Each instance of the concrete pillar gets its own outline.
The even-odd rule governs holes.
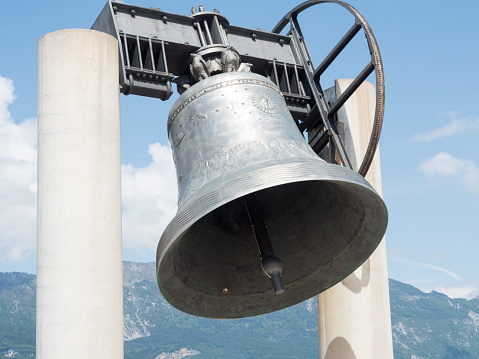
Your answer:
[[[383,240],[371,257],[357,270],[337,285],[318,295],[318,323],[321,359],[393,359],[391,323],[385,240]],[[371,83],[364,83],[338,113],[338,119],[344,129],[344,142],[347,154],[356,170],[360,165],[369,141],[375,108],[375,88]],[[379,149],[375,156],[366,178],[381,196],[382,190]],[[335,86],[335,95],[337,99],[353,80],[337,80]]]
[[[115,38],[101,32],[74,29],[50,33],[40,39],[38,47],[38,188],[37,269],[37,309],[36,334],[37,358],[47,359],[123,358],[123,298],[122,275],[120,120],[118,73],[118,46]]]

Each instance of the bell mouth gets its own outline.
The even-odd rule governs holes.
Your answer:
[[[229,173],[211,182],[188,200],[167,227],[160,240],[157,253],[157,275],[159,288],[165,299],[178,309],[197,316],[213,318],[239,318],[264,314],[288,307],[315,296],[343,279],[360,266],[373,252],[383,237],[387,223],[387,210],[381,198],[363,177],[352,171],[336,165],[328,164],[318,158],[305,160],[297,159],[271,161]],[[281,275],[285,293],[276,296],[269,279],[263,273],[257,245],[249,223],[242,196],[256,192],[275,253],[285,264]]]

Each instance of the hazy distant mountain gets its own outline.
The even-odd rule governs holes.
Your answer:
[[[20,358],[30,358],[34,356],[35,352],[35,305],[36,275],[21,273],[0,273],[0,356]]]
[[[452,299],[443,294],[434,291],[426,294],[414,287],[390,279],[390,292],[394,347],[395,359],[428,358],[454,359],[463,358],[479,359],[479,297],[471,300],[461,299]]]
[[[125,358],[147,359],[214,358],[319,358],[316,304],[316,300],[310,300],[293,307],[274,313],[253,318],[233,320],[216,320],[199,318],[182,313],[167,304],[159,294],[156,284],[154,264],[124,262],[124,318]],[[426,294],[413,287],[390,279],[391,305],[395,359],[458,358],[479,358],[479,300],[451,299],[437,292]],[[35,276],[22,273],[0,273],[0,356],[15,358],[33,358],[35,350]]]

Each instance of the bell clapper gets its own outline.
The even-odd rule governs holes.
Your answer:
[[[244,198],[246,207],[253,232],[256,239],[260,254],[261,262],[261,266],[265,274],[270,278],[276,295],[284,293],[284,287],[281,278],[281,274],[283,270],[283,263],[279,258],[275,256],[267,230],[267,228],[264,222],[257,202],[256,193],[245,195]]]

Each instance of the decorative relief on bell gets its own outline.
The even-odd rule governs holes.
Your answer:
[[[296,127],[276,86],[257,75],[245,77],[237,72],[234,76],[230,73],[216,76],[205,82],[203,87],[196,85],[190,90],[198,89],[192,94],[185,93],[173,107],[169,117],[169,129],[171,139],[179,153],[177,157],[184,158],[178,165],[184,164],[181,173],[187,174],[179,191],[179,198],[178,202],[180,207],[205,184],[227,173],[266,161],[308,156],[316,157],[302,137],[298,135]],[[236,117],[230,117],[219,109],[223,108]],[[206,101],[212,109],[204,113]],[[238,138],[233,134],[241,128]],[[205,148],[208,144],[217,143],[217,145]],[[295,139],[290,134],[292,133],[299,138]],[[194,146],[193,152],[188,150]]]
[[[194,84],[202,81],[211,76],[223,73],[234,72],[251,72],[252,63],[242,63],[240,53],[231,46],[222,44],[215,44],[198,49],[195,53],[190,54],[190,57],[182,74],[171,81],[176,84],[178,93],[182,94]],[[192,8],[193,15],[197,14],[196,9]],[[195,27],[198,28],[199,24],[195,21]]]
[[[233,72],[237,71],[240,65],[240,57],[237,51],[233,49],[233,47],[232,46],[228,46],[221,54],[221,58],[222,68],[223,73],[229,72]]]
[[[252,103],[259,110],[269,114],[275,114],[279,112],[278,106],[274,100],[268,95],[264,93],[260,92],[253,95]]]
[[[194,54],[191,54],[191,64],[189,65],[190,71],[193,77],[198,81],[200,81],[210,77],[210,73],[207,64],[201,55],[196,54],[192,53]]]
[[[192,179],[189,185],[185,184],[181,189],[179,195],[179,206],[181,206],[196,192],[205,184],[227,173],[266,161],[271,160],[279,160],[311,155],[309,146],[305,145],[286,138],[279,138],[266,143],[259,141],[255,141],[240,144],[232,148],[227,149],[222,145],[213,147],[199,153],[195,166],[192,171]]]
[[[235,85],[254,85],[263,86],[267,88],[275,91],[282,97],[283,97],[276,85],[271,82],[266,80],[266,78],[258,75],[259,78],[264,78],[264,80],[253,79],[243,78],[237,78],[232,80],[228,80],[213,84],[213,85],[201,88],[186,98],[176,105],[176,102],[171,111],[168,119],[167,128],[168,130],[175,119],[180,112],[187,106],[192,102],[201,97],[213,91],[223,88]],[[286,104],[283,104],[284,109],[287,110]],[[190,91],[195,90],[192,87]]]

